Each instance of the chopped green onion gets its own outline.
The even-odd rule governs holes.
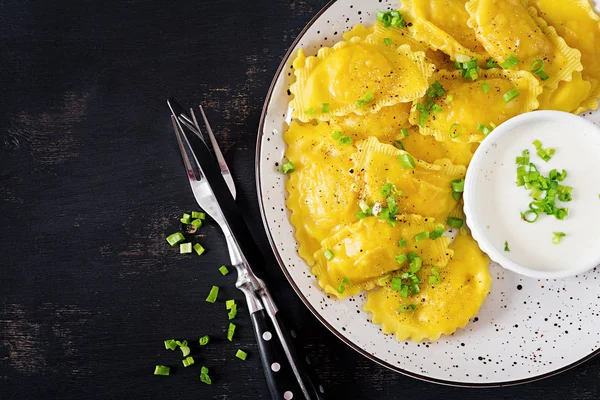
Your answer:
[[[399,307],[398,312],[405,313],[413,311],[417,309],[417,306],[413,304],[408,304]]]
[[[352,142],[352,138],[348,136],[344,136],[346,137],[342,137],[339,141],[340,144],[351,144]]]
[[[183,357],[187,357],[190,353],[190,348],[187,346],[187,342],[185,342],[186,345],[184,345],[180,346],[180,349],[182,352]]]
[[[236,357],[242,360],[246,360],[247,356],[247,353],[240,349],[238,349],[236,353]]]
[[[542,81],[549,79],[549,75],[545,72],[544,71],[540,71],[536,73]]]
[[[544,61],[541,59],[536,59],[532,64],[530,68],[531,72],[539,76],[542,81],[548,80],[549,76],[543,70],[544,65]]]
[[[464,221],[462,219],[454,217],[448,217],[447,219],[447,223],[450,227],[454,228],[459,229],[463,226]]]
[[[449,134],[451,138],[456,138],[462,135],[462,128],[460,124],[456,123],[455,123],[450,127],[449,132]]]
[[[387,182],[382,188],[381,191],[382,196],[387,197],[391,193],[393,186],[391,183]]]
[[[205,251],[204,247],[201,244],[197,243],[193,246],[194,251],[199,255],[202,255]]]
[[[429,276],[429,284],[437,284],[441,283],[441,280],[439,271],[437,267],[432,267],[431,272],[431,276]]]
[[[452,187],[452,190],[455,192],[464,192],[464,188],[465,180],[463,179],[456,179],[451,182]]]
[[[156,365],[155,368],[154,375],[167,376],[169,376],[170,372],[170,367],[169,367],[162,365]]]
[[[530,209],[521,214],[521,218],[525,221],[529,223],[531,223],[535,222],[538,218],[539,215],[537,211]]]
[[[193,219],[190,224],[195,228],[198,229],[202,226],[202,220],[200,219]]]
[[[418,233],[414,238],[416,242],[418,242],[429,238],[429,233],[428,231],[425,231]]]
[[[176,232],[176,233],[169,235],[166,239],[168,243],[172,246],[174,246],[186,240],[184,235],[180,232]]]
[[[182,360],[184,367],[187,367],[194,364],[195,361],[194,361],[193,357],[189,356]]]
[[[322,113],[328,113],[329,111],[329,103],[322,103]]]
[[[403,238],[399,240],[399,246],[401,247],[405,247],[407,244],[405,240],[405,238],[404,240]],[[599,193],[599,197],[600,199],[600,195]]]
[[[504,251],[506,252],[510,252],[509,245],[508,247],[508,243],[509,242],[505,241],[504,246]]]
[[[518,89],[514,88],[504,94],[503,97],[504,101],[507,103],[509,102],[520,95]]]
[[[391,16],[389,13],[389,12],[378,11],[376,15],[376,17],[377,21],[382,22],[384,26],[385,27],[389,27],[391,24]]]
[[[192,244],[189,242],[185,242],[187,243],[181,243],[180,246],[180,254],[188,254],[192,252]]]
[[[354,103],[362,108],[364,108],[365,105],[374,101],[375,97],[373,93],[374,92],[368,91],[358,100]]]
[[[232,323],[229,323],[229,325],[227,335],[227,339],[230,341],[232,341],[234,333],[235,333],[236,325]]]
[[[394,146],[399,149],[401,150],[405,150],[404,146],[401,141],[397,140],[394,141]]]
[[[343,277],[340,282],[337,289],[338,293],[342,294],[345,290],[345,285],[349,285],[351,284],[349,279],[345,277]]]
[[[540,141],[536,139],[532,143],[536,149],[540,149],[542,146],[542,145],[541,141]]]
[[[400,254],[395,257],[395,260],[400,264],[404,263],[407,259],[407,256],[404,254]]]
[[[343,137],[343,133],[341,131],[337,130],[333,132],[331,136],[334,140],[338,140],[342,138]]]
[[[492,122],[489,123],[489,124],[492,128],[493,129],[494,129],[498,126]]]
[[[192,214],[192,218],[195,219],[205,220],[206,216],[207,215],[203,212],[196,212],[194,211],[190,214]]]
[[[435,240],[442,236],[445,231],[444,227],[442,226],[438,226],[429,234],[429,238],[432,240]]]
[[[282,165],[282,171],[286,174],[288,174],[294,172],[296,169],[295,165],[290,161],[288,161]]]
[[[529,164],[530,160],[528,156],[517,156],[516,159],[516,164],[524,166]]]
[[[177,349],[177,345],[174,339],[169,339],[171,340],[164,340],[165,348],[174,351],[176,347]]]
[[[553,236],[552,242],[555,244],[559,244],[562,238],[566,236],[566,234],[562,232],[553,232],[554,238]]]
[[[392,40],[389,38],[384,38],[384,43],[388,46],[390,46],[392,44]]]
[[[386,275],[378,279],[378,283],[381,284],[383,284],[387,282],[391,277],[391,275],[387,274],[389,275]]]
[[[402,137],[402,138],[406,138],[408,135],[408,130],[406,128],[402,128],[400,129]]]
[[[486,67],[489,68],[494,68],[498,67],[498,63],[491,58],[488,58],[486,61]]]
[[[235,318],[237,314],[237,304],[234,303],[229,310],[228,317],[229,320],[231,320]]]
[[[403,169],[410,169],[415,168],[415,163],[413,158],[410,154],[406,153],[402,153],[404,154],[399,154],[398,157],[397,157]]]
[[[437,104],[433,104],[431,109],[434,115],[439,114],[441,111],[442,113],[442,108],[438,105]]]
[[[209,336],[207,334],[199,339],[199,344],[202,346],[204,346],[208,344],[210,340]]]
[[[202,365],[200,377],[200,381],[206,384],[212,384],[211,378],[209,377],[208,372],[208,368],[207,368],[203,366]]]
[[[226,275],[230,272],[229,271],[225,265],[221,265],[223,266],[219,267],[219,271],[220,271],[222,275]]]
[[[398,277],[393,277],[391,283],[391,289],[395,291],[400,291],[401,289],[402,283],[402,279]]]
[[[306,109],[305,113],[309,115],[311,115],[315,114],[315,109],[311,107],[311,108]]]
[[[489,84],[486,82],[484,82],[480,84],[480,86],[485,94],[489,93],[490,89]]]
[[[230,300],[226,300],[226,309],[229,310],[237,303],[234,302],[236,301],[232,299]]]
[[[208,296],[206,299],[206,302],[214,303],[217,299],[219,291],[219,287],[217,286],[212,286],[212,287]]]
[[[480,123],[479,123],[477,127],[477,129],[484,133],[487,136],[491,131],[488,127]]]
[[[461,201],[460,200],[462,196],[462,193],[460,192],[453,192],[452,194],[453,198],[457,201]]]
[[[331,249],[327,249],[324,251],[324,255],[327,260],[330,261],[334,258],[334,254]]]
[[[519,63],[519,59],[514,56],[515,55],[510,55],[504,62],[500,63],[500,66],[505,69],[510,69],[517,65]]]
[[[191,222],[191,215],[187,213],[184,213],[182,218],[179,220],[184,224],[190,224]]]
[[[410,272],[414,274],[420,270],[422,266],[423,260],[421,257],[416,257],[418,258],[414,258],[409,264]],[[416,278],[416,275],[413,277]],[[418,279],[417,277],[417,281],[418,283]]]

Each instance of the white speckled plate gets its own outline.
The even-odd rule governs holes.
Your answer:
[[[600,267],[574,278],[547,281],[522,277],[493,264],[489,267],[493,277],[492,290],[479,313],[466,328],[434,342],[397,342],[393,336],[383,334],[378,326],[370,323],[370,315],[362,310],[364,294],[342,301],[330,298],[319,289],[307,266],[295,251],[297,247],[285,202],[284,176],[280,171],[279,164],[286,148],[281,133],[288,127],[285,122],[289,99],[287,91],[292,78],[290,64],[297,48],[302,47],[311,55],[324,45],[330,46],[342,39],[342,34],[357,23],[373,24],[376,10],[397,7],[397,2],[386,0],[337,0],[326,5],[300,34],[282,61],[267,96],[259,129],[256,161],[257,186],[264,223],[277,259],[294,289],[309,308],[329,329],[350,346],[367,357],[398,372],[437,383],[465,386],[491,386],[523,383],[553,375],[579,364],[600,352]],[[600,125],[600,112],[586,113],[586,118]]]

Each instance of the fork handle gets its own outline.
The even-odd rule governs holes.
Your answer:
[[[259,350],[262,365],[269,390],[273,399],[302,399],[302,392],[298,383],[294,376],[293,372],[288,363],[282,345],[279,341],[268,316],[264,309],[260,309],[251,313],[251,318]]]

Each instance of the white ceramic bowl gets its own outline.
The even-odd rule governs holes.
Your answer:
[[[514,272],[534,278],[551,279],[573,276],[589,270],[600,264],[600,233],[598,229],[600,222],[600,166],[600,129],[591,122],[572,114],[555,111],[533,111],[510,119],[492,131],[476,151],[466,175],[464,193],[465,212],[472,235],[482,249],[494,261]],[[532,199],[525,188],[516,186],[516,157],[529,146],[531,159],[544,175],[552,168],[565,169],[569,175],[561,184],[573,186],[573,202],[563,203],[569,210],[569,214],[562,222],[541,212],[536,223],[527,223],[520,218],[520,211],[526,211]],[[556,148],[556,153],[549,162],[545,162],[536,156],[531,139],[540,139],[544,147]],[[552,244],[553,231],[567,232],[567,236],[558,244]],[[504,248],[505,240],[509,245],[509,252]]]

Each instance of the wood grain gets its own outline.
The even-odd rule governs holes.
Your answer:
[[[180,212],[196,208],[170,127],[165,98],[173,95],[185,103],[203,103],[234,175],[239,193],[238,202],[266,255],[270,255],[257,204],[253,167],[257,127],[264,98],[273,75],[290,43],[325,1],[180,1],[162,2],[122,1],[36,2],[0,2],[0,79],[4,101],[0,113],[0,390],[3,399],[268,399],[251,327],[241,295],[234,287],[235,273],[222,277],[216,268],[229,262],[223,238],[215,225],[208,222],[196,239],[208,249],[201,258],[180,255],[164,241],[165,236],[177,230]],[[285,314],[294,322],[332,399],[552,399],[597,400],[600,390],[600,359],[596,359],[554,378],[518,387],[481,390],[437,386],[395,374],[355,353],[324,328],[300,302],[270,256],[268,282]],[[191,346],[198,365],[185,369],[180,365],[180,354],[164,350],[162,341],[170,338],[196,340],[207,333],[213,340],[208,347]],[[223,301],[233,297],[240,304],[235,342],[224,340],[228,322]],[[153,377],[154,364],[174,365],[172,377]],[[204,301],[212,284],[221,286],[220,302],[212,305]],[[199,364],[209,367],[214,384],[209,386],[199,383]],[[245,363],[235,358],[237,347],[250,354]]]

